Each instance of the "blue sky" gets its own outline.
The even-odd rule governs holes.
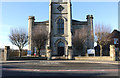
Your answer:
[[[35,16],[36,21],[44,21],[49,19],[49,2],[2,2],[2,15],[1,20],[2,18],[2,24],[0,26],[0,47],[4,47],[5,45],[7,46],[11,46],[13,48],[17,48],[11,44],[8,37],[11,28],[17,28],[22,27],[26,29],[27,32],[28,30],[28,16]],[[72,18],[78,20],[82,21],[86,21],[86,15],[91,14],[94,16],[94,26],[95,24],[96,23],[100,23],[108,25],[110,25],[111,29],[117,29],[118,27],[118,2],[72,2]]]
[[[118,7],[118,26],[120,32],[120,2],[119,0]]]

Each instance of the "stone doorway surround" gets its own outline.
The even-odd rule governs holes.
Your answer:
[[[66,40],[59,38],[61,39],[56,40],[55,44],[56,48],[55,48],[57,52],[57,56],[67,56],[69,54],[67,53],[68,45],[67,47],[68,44]],[[60,50],[61,48],[61,51],[64,53],[60,53],[60,55],[58,50]],[[62,50],[63,50],[64,51],[62,51]]]

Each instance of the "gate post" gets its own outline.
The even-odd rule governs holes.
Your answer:
[[[119,59],[119,48],[115,48],[115,61],[118,61]]]
[[[115,45],[110,45],[110,57],[111,57],[114,62],[115,60]]]
[[[68,59],[71,60],[73,59],[73,53],[72,46],[68,46]]]
[[[113,61],[115,61],[119,60],[119,48],[115,48],[115,45],[110,45],[110,56],[111,56]]]
[[[47,60],[51,60],[51,51],[50,47],[48,47],[46,55],[47,56]]]
[[[10,46],[5,46],[4,51],[4,61],[7,61],[9,58]]]

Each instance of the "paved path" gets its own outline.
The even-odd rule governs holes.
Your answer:
[[[50,62],[48,63],[56,62],[60,63],[61,62],[65,62],[78,63],[98,63],[101,64],[99,63],[104,64],[116,64],[116,65],[120,64],[120,61],[86,61],[72,60],[48,60],[50,61],[46,60],[39,60],[41,62]],[[20,62],[29,62],[33,61],[34,62],[38,60],[19,60],[21,61],[0,61],[0,65],[2,63],[8,63],[17,62],[15,63]]]

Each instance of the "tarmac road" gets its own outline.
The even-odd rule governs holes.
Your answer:
[[[32,60],[28,60],[24,61],[19,61],[3,62],[2,65],[2,77],[6,77],[17,76],[17,77],[24,76],[116,76],[116,78],[119,74],[120,69],[118,65],[119,64],[105,63],[90,62],[74,61],[48,61]]]

